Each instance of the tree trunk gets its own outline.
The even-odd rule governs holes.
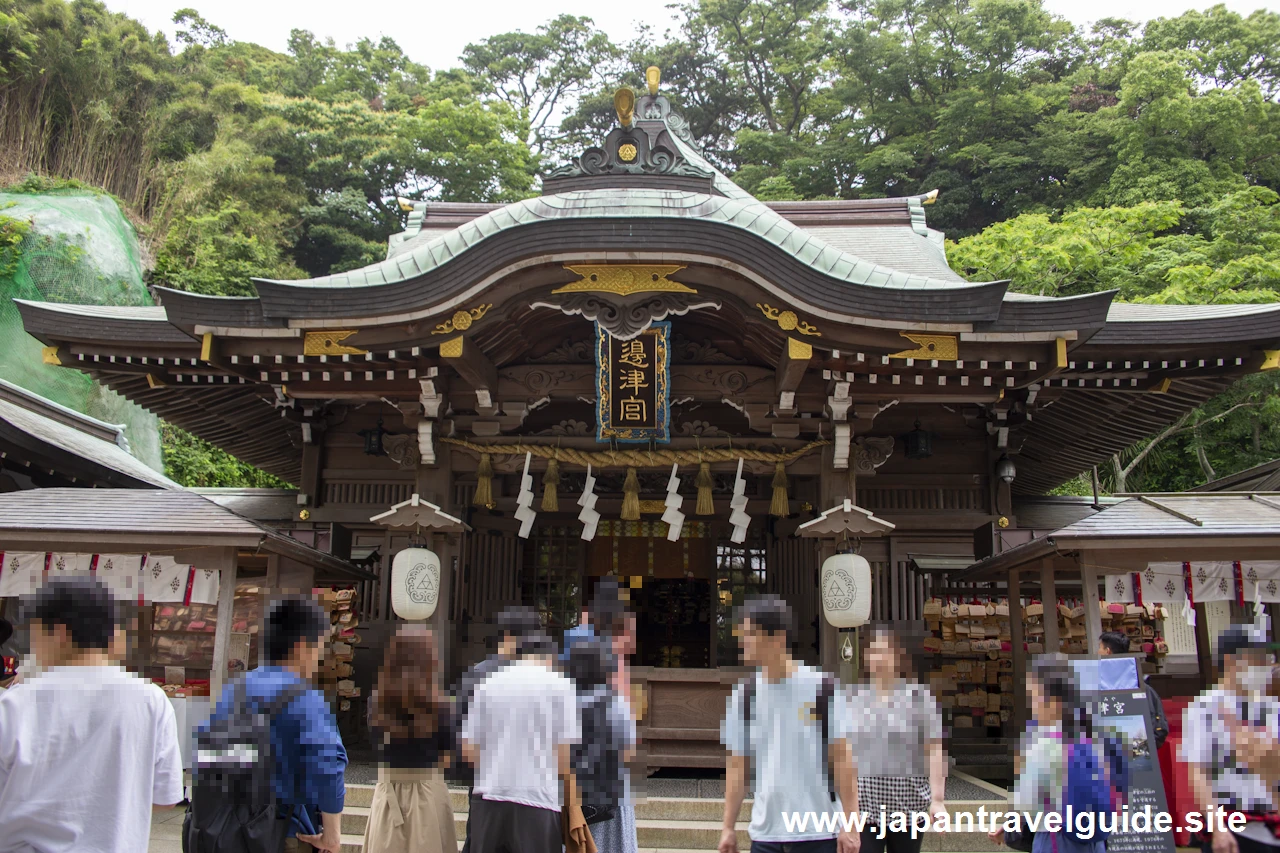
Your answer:
[[[1112,457],[1115,481],[1114,488],[1115,493],[1119,494],[1126,492],[1127,472],[1121,462],[1120,453],[1115,453]]]

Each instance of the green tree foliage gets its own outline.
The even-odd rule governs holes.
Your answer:
[[[505,202],[534,193],[537,174],[598,141],[614,123],[611,93],[620,84],[642,90],[648,64],[662,68],[664,89],[714,163],[764,200],[905,196],[941,189],[928,222],[950,234],[952,264],[975,279],[1010,279],[1018,291],[1059,297],[1114,289],[1121,300],[1164,303],[1247,302],[1276,299],[1280,269],[1280,15],[1262,10],[1246,16],[1219,6],[1140,24],[1113,18],[1080,29],[1029,0],[684,0],[668,33],[642,28],[627,43],[614,43],[588,19],[560,14],[532,33],[500,33],[467,46],[456,69],[433,70],[412,61],[390,37],[339,46],[302,29],[292,31],[285,54],[235,40],[193,8],[176,13],[175,45],[93,0],[0,0],[0,167],[85,181],[121,197],[151,230],[157,283],[208,293],[245,294],[253,277],[296,278],[356,268],[384,257],[387,236],[403,227],[403,198]],[[1264,377],[1243,383],[1155,441],[1131,449],[1100,473],[1104,488],[1177,487],[1278,455],[1275,383]]]
[[[216,447],[168,423],[162,423],[162,444],[166,473],[171,479],[191,488],[241,487],[290,488],[289,484],[239,460]]]

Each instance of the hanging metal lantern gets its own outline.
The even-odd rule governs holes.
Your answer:
[[[1016,467],[1013,461],[1007,455],[1003,455],[996,464],[995,469],[996,476],[1003,482],[1010,485],[1014,480],[1016,476]]]
[[[824,616],[831,625],[837,628],[854,628],[865,624],[870,620],[871,600],[871,572],[869,562],[862,556],[849,552],[832,555],[823,564],[821,571],[821,589]]]
[[[393,561],[391,577],[392,591],[391,602],[394,613],[403,619],[413,621],[422,621],[430,618],[436,610],[439,598],[441,566],[438,554],[425,548],[414,547],[405,549],[397,553]]]
[[[380,417],[375,428],[370,430],[361,430],[357,432],[365,441],[364,451],[367,455],[376,456],[384,456],[386,453],[383,444],[383,437],[389,433],[383,429],[383,419]]]
[[[933,453],[932,446],[932,433],[921,429],[921,421],[917,420],[912,431],[908,432],[904,437],[905,453],[906,458],[913,459],[923,459],[931,457]]]

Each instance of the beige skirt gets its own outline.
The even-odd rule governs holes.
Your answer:
[[[399,769],[382,767],[377,780],[364,839],[364,853],[457,853],[457,844],[449,792],[440,769]]]

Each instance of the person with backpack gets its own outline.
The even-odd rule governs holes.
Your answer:
[[[1275,764],[1280,753],[1280,701],[1268,694],[1277,660],[1274,648],[1268,648],[1259,630],[1249,625],[1231,625],[1219,636],[1215,659],[1221,676],[1216,686],[1205,692],[1185,709],[1180,758],[1188,764],[1195,806],[1202,809],[1222,807],[1229,813],[1242,813],[1246,819],[1243,831],[1202,833],[1200,840],[1204,853],[1280,853],[1280,781]]]
[[[615,658],[605,638],[579,640],[570,652],[567,670],[577,689],[582,731],[581,741],[571,751],[573,769],[581,799],[581,808],[599,853],[637,853],[638,848],[634,810],[629,800],[628,781],[625,763],[635,745],[636,731],[627,703],[610,685],[616,669]]]
[[[844,736],[849,740],[857,772],[859,807],[870,819],[861,836],[861,853],[919,853],[924,839],[910,831],[893,831],[881,826],[881,813],[929,813],[930,821],[944,811],[947,761],[942,742],[942,722],[940,710],[928,687],[916,681],[914,659],[919,655],[917,642],[923,642],[923,625],[902,629],[879,623],[865,633],[869,640],[864,657],[870,681],[852,687],[848,694],[849,709],[844,718],[851,726]]]
[[[463,757],[475,768],[475,782],[470,803],[470,850],[474,853],[562,853],[562,833],[563,781],[571,777],[571,747],[581,739],[581,729],[576,692],[571,681],[555,669],[556,643],[541,633],[521,639],[515,660],[492,674],[476,687],[462,726]]]
[[[404,624],[390,640],[372,697],[372,741],[378,754],[379,770],[363,844],[363,853],[456,853],[454,818],[443,770],[448,764],[455,739],[452,711],[440,688],[438,653],[433,633],[424,625]]]
[[[1161,698],[1145,675],[1142,683],[1152,715],[1155,749],[1159,750],[1164,744],[1168,735],[1168,723],[1165,715]],[[1126,635],[1120,632],[1104,632],[1100,635],[1097,652],[1100,657],[1128,654],[1131,642]]]
[[[290,597],[271,604],[265,617],[261,640],[263,664],[227,685],[209,721],[198,730],[193,774],[192,801],[184,834],[187,853],[302,853],[310,848],[337,853],[341,846],[340,827],[345,798],[346,752],[324,696],[309,683],[318,670],[331,624],[324,611],[311,599]]]
[[[109,650],[120,626],[120,607],[106,586],[95,579],[74,577],[50,580],[22,604],[32,647],[45,669],[42,675],[0,695],[0,851],[19,853],[138,853],[147,849],[153,808],[168,808],[183,800],[182,768],[174,710],[159,687],[112,664]]]
[[[794,621],[789,605],[775,595],[749,598],[739,610],[736,619],[744,664],[757,669],[730,694],[722,727],[722,741],[728,751],[725,806],[719,853],[738,853],[736,822],[744,799],[749,769],[753,780],[754,797],[749,828],[752,853],[857,853],[861,844],[858,834],[813,825],[814,817],[859,808],[849,741],[843,736],[853,725],[841,716],[848,706],[837,697],[837,685],[833,677],[794,659],[789,651]],[[804,826],[789,825],[787,815],[808,816]]]
[[[1027,679],[1028,704],[1037,724],[1021,763],[1021,770],[1015,783],[1013,801],[1015,808],[1024,813],[1061,816],[1063,823],[1059,831],[1048,832],[1042,819],[1032,841],[1032,853],[1104,853],[1108,833],[1098,829],[1099,818],[1115,813],[1128,781],[1123,748],[1096,733],[1067,656],[1049,653],[1033,660]],[[1093,832],[1084,831],[1078,822],[1080,814],[1092,813]],[[1003,830],[989,833],[993,841],[1003,842]],[[1075,817],[1071,826],[1066,823],[1068,810]]]

